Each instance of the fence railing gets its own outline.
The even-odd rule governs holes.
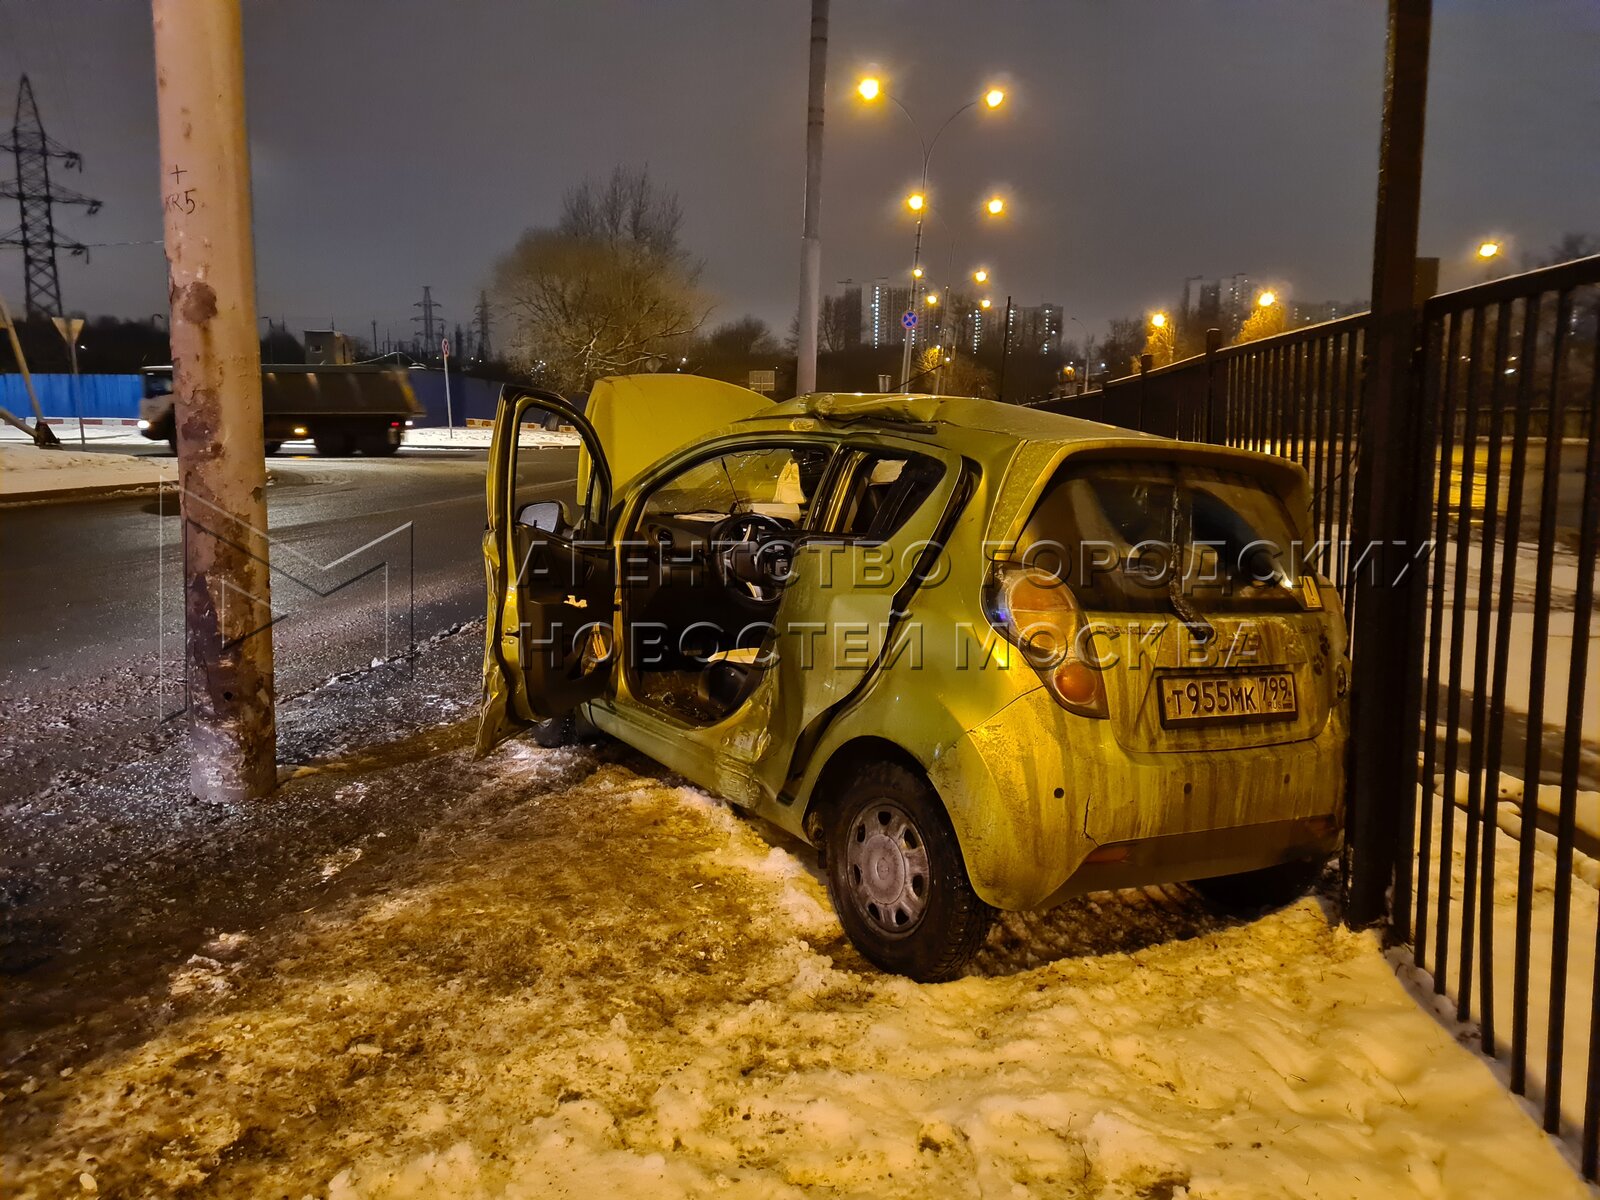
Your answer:
[[[1577,1135],[1586,1176],[1600,1171],[1600,750],[1600,640],[1595,631],[1596,559],[1600,528],[1600,256],[1433,297],[1424,303],[1410,399],[1422,422],[1417,517],[1431,532],[1413,559],[1424,573],[1413,607],[1413,661],[1395,663],[1391,693],[1371,698],[1416,732],[1415,774],[1394,794],[1414,797],[1394,849],[1390,929],[1463,1020],[1478,1019],[1484,1051],[1507,1062],[1512,1090],[1539,1097],[1547,1130]],[[1301,462],[1311,479],[1315,525],[1330,554],[1318,567],[1339,585],[1358,624],[1357,549],[1348,545],[1355,497],[1366,313],[1199,356],[1110,382],[1099,392],[1039,407],[1154,433],[1268,451]]]

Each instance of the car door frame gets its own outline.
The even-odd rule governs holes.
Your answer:
[[[576,406],[556,393],[529,387],[507,387],[500,396],[486,477],[487,521],[484,542],[488,610],[485,630],[484,699],[478,742],[480,754],[523,727],[566,714],[601,693],[609,674],[615,607],[615,550],[610,534],[613,511],[612,478],[600,441],[592,424]],[[516,467],[523,414],[536,409],[554,415],[577,430],[589,460],[588,486],[579,520],[568,535],[518,523]],[[570,625],[580,635],[604,639],[604,657],[572,678],[573,663],[589,653],[576,636],[562,640]],[[538,559],[546,569],[563,564],[571,586],[537,585],[527,575]],[[537,629],[544,652],[537,652],[528,645],[529,633]]]

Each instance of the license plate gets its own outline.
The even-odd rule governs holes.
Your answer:
[[[1169,725],[1196,722],[1220,722],[1268,719],[1290,719],[1297,715],[1298,709],[1294,677],[1288,672],[1166,677],[1159,680],[1162,724]]]

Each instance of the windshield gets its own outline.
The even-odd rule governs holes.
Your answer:
[[[1049,486],[1026,526],[1018,548],[1022,561],[1062,577],[1086,609],[1119,612],[1173,612],[1175,589],[1201,612],[1292,611],[1300,608],[1293,526],[1283,502],[1263,482],[1243,473],[1198,466],[1145,463],[1093,462],[1066,467]]]

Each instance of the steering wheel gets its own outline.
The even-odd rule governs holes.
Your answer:
[[[710,550],[719,582],[736,599],[746,604],[765,605],[778,600],[780,589],[772,580],[769,568],[781,565],[780,575],[786,575],[793,547],[786,541],[778,541],[776,535],[790,534],[790,525],[776,517],[754,512],[739,512],[718,520],[709,533]]]

